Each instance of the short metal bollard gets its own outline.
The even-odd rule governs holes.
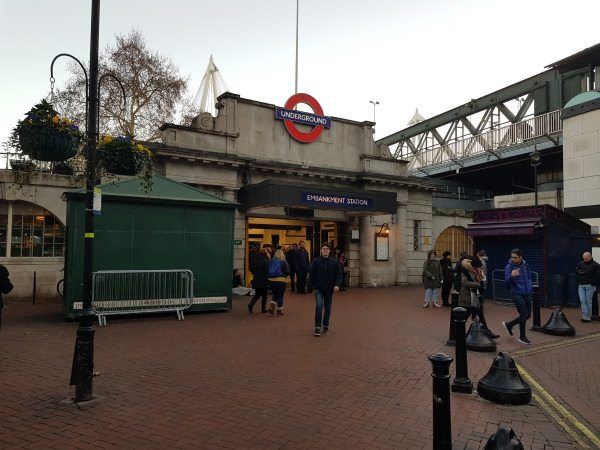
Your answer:
[[[451,387],[453,392],[466,393],[472,393],[473,385],[472,381],[468,378],[467,348],[466,350],[466,332],[465,327],[468,311],[464,308],[458,307],[453,310],[456,345],[455,349],[456,371],[456,375]]]
[[[592,300],[592,311],[591,320],[594,321],[600,321],[600,318],[598,306],[598,290],[600,287],[599,285],[594,293]]]
[[[454,308],[458,307],[459,293],[451,293],[451,311],[450,318],[449,333],[449,337],[446,344],[450,346],[454,346],[455,342],[454,319],[453,320]]]
[[[450,397],[450,382],[449,367],[453,359],[449,355],[438,353],[428,357],[432,364],[433,390],[433,449],[438,450],[452,449],[451,424]]]
[[[532,293],[533,301],[532,310],[533,324],[530,331],[542,331],[541,321],[540,300],[539,295],[540,287],[537,283],[532,286]]]

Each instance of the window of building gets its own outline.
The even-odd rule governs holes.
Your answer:
[[[30,203],[18,201],[12,202],[0,202],[0,255],[14,257],[64,257],[64,248],[65,236],[64,227],[54,215],[45,209]]]
[[[441,255],[446,251],[450,251],[453,258],[458,258],[461,252],[465,251],[466,252],[471,253],[473,249],[473,242],[471,237],[467,235],[465,230],[463,227],[455,226],[450,226],[443,231],[437,239],[434,248],[439,257]]]
[[[420,250],[421,246],[421,221],[419,221],[415,220],[414,222],[413,220],[413,250],[417,251]]]

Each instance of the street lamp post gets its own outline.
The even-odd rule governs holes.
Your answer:
[[[531,158],[530,165],[533,166],[534,172],[534,184],[535,202],[535,206],[539,205],[538,204],[538,190],[537,169],[541,161],[541,153],[537,150],[536,146],[534,150],[530,155]]]
[[[373,103],[373,122],[376,123],[376,106],[379,105],[379,101],[375,101],[371,100],[369,101],[372,105]]]
[[[99,102],[98,81],[99,26],[100,0],[92,0],[90,47],[89,84],[86,88],[87,106],[86,140],[87,154],[86,187],[86,212],[84,234],[84,253],[83,304],[78,327],[70,383],[76,386],[75,393],[75,402],[91,401],[93,394],[93,358],[95,329],[94,324],[95,315],[92,306],[93,247],[94,237],[93,190],[96,179],[96,144],[98,136],[98,108]]]

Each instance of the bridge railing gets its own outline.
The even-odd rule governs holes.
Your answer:
[[[486,153],[494,154],[495,150],[516,145],[531,139],[562,132],[561,109],[537,116],[529,118],[522,121],[486,131],[478,135],[451,142],[446,145],[438,145],[420,150],[417,154],[412,156],[408,168],[409,172],[435,165],[458,161],[476,155]]]

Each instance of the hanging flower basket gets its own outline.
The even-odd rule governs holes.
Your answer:
[[[26,115],[26,119],[18,122],[9,139],[9,143],[19,151],[35,160],[56,162],[65,161],[74,156],[78,152],[83,135],[76,126],[70,120],[59,116],[50,103],[43,99],[39,104],[35,105]]]
[[[11,159],[10,162],[11,169],[14,171],[21,172],[31,172],[34,170],[35,166],[33,162],[28,160],[15,159]]]
[[[30,126],[23,130],[19,134],[19,141],[22,153],[28,156],[32,159],[43,161],[50,161],[54,162],[65,161],[76,155],[79,148],[80,139],[67,132],[62,131],[51,127],[42,127]]]
[[[104,136],[98,144],[97,149],[98,160],[102,162],[104,169],[111,174],[133,176],[141,172],[148,157],[144,150],[139,150],[132,138],[120,136],[116,138],[109,136]],[[145,147],[141,146],[146,151]]]
[[[97,156],[105,171],[111,174],[117,175],[132,176],[141,175],[143,188],[147,193],[151,188],[151,182],[153,167],[151,158],[152,154],[147,148],[140,144],[136,144],[132,136],[121,136],[114,138],[108,135],[104,135],[97,145]]]

